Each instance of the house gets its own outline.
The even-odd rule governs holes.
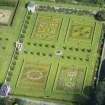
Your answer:
[[[30,1],[27,6],[28,11],[34,13],[36,8],[35,2],[34,1]]]
[[[10,91],[10,87],[8,83],[7,85],[6,81],[5,84],[4,82],[0,89],[0,95],[3,97],[7,97]]]

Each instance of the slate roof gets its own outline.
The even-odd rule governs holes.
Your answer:
[[[28,5],[28,7],[34,7],[35,6],[35,2],[34,1],[30,1]]]
[[[6,83],[5,83],[1,86],[0,91],[0,95],[6,97],[4,96],[8,96],[8,95],[10,88],[8,84]]]

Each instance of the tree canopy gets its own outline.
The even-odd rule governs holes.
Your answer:
[[[96,90],[96,105],[105,105],[105,81],[101,81]]]
[[[90,3],[101,4],[101,5],[105,3],[105,0],[56,0],[54,1],[59,2],[69,3],[74,2],[79,2]],[[50,1],[48,0],[47,0],[45,1]],[[51,1],[52,1],[53,0],[51,0]]]
[[[105,21],[105,10],[101,10],[103,11],[99,11],[96,15],[95,17],[97,17],[95,18],[101,21]]]

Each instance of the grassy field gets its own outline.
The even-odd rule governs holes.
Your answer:
[[[99,41],[101,34],[102,24],[94,19],[92,16],[84,15],[69,15],[61,13],[47,12],[38,11],[33,14],[28,13],[25,8],[25,0],[22,0],[19,5],[13,23],[11,27],[4,26],[0,26],[0,42],[1,46],[0,59],[1,57],[0,64],[0,74],[3,74],[0,77],[0,83],[5,79],[8,81],[11,87],[11,94],[13,95],[30,97],[45,98],[61,100],[68,101],[74,100],[74,95],[84,95],[85,89],[92,85],[94,72],[96,63],[98,56],[97,52]],[[21,52],[15,51],[14,48],[15,47],[14,43],[15,43],[18,37],[23,43],[23,48]],[[6,76],[7,73],[7,78]]]
[[[95,21],[93,17],[86,16],[70,15],[58,14],[47,12],[41,12],[37,11],[37,13],[32,15],[31,15],[29,27],[31,26],[32,28],[27,29],[23,45],[24,47],[22,51],[19,55],[19,58],[16,64],[16,66],[12,79],[10,83],[13,89],[13,94],[20,95],[30,96],[34,97],[46,97],[58,99],[70,100],[70,94],[80,94],[84,91],[85,87],[90,86],[92,83],[92,78],[94,70],[94,66],[96,63],[97,56],[97,52],[96,52],[98,43],[96,45],[96,42],[98,42],[100,35],[101,31],[101,23]],[[58,50],[62,51],[62,55],[61,56],[57,56],[55,52],[57,51]],[[96,56],[92,57],[91,56],[93,52]],[[93,33],[96,33],[96,31],[100,32],[96,34]],[[93,64],[91,63],[93,60]]]

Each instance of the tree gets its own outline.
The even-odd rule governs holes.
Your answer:
[[[102,5],[105,3],[105,0],[95,0],[96,3]]]
[[[0,105],[13,105],[14,101],[14,99],[9,99],[8,97],[6,98],[0,98]]]
[[[96,105],[105,105],[105,80],[103,81],[101,81],[97,87],[96,90]]]
[[[105,21],[105,10],[102,10],[98,12],[95,17],[96,19],[101,21]]]

